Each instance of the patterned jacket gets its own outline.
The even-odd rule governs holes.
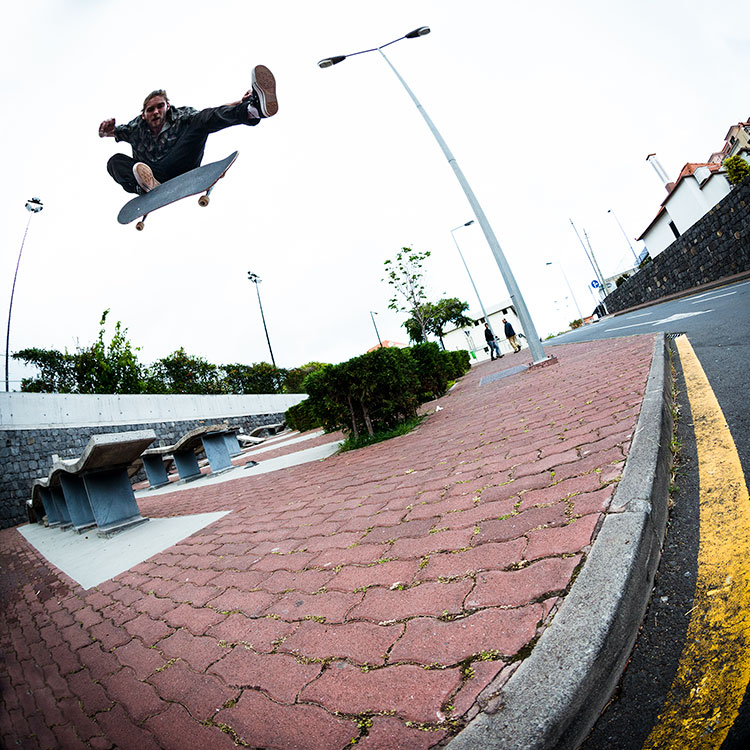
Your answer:
[[[191,107],[170,107],[166,115],[165,125],[155,138],[145,121],[140,115],[125,125],[119,125],[115,127],[115,142],[125,141],[131,145],[133,152],[133,157],[138,161],[154,164],[167,154],[199,112]]]

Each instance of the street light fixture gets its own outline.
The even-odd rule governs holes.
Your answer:
[[[25,207],[29,212],[29,216],[23,237],[15,270],[10,300],[7,325],[6,340],[5,363],[5,391],[9,392],[9,347],[11,320],[13,301],[16,282],[22,254],[32,215],[40,212],[43,208],[43,203],[39,198],[35,197],[30,199],[26,202]]]
[[[371,318],[375,329],[376,335],[378,339],[380,349],[381,348],[384,347],[383,346],[377,327],[375,323],[374,315],[378,313],[376,312],[370,311]]]
[[[584,317],[579,306],[574,294],[571,286],[562,266],[559,262],[546,262],[546,266],[556,265],[558,266],[562,274],[567,285],[579,316],[582,325],[585,325]]]
[[[612,214],[621,230],[629,246],[637,264],[638,264],[638,256],[635,251],[626,232],[625,231],[615,213],[612,209],[608,209],[608,213]]]
[[[267,328],[260,297],[259,290],[259,285],[262,281],[258,275],[252,272],[248,271],[248,279],[255,284],[263,324],[266,337],[273,366],[276,367],[276,365]]]
[[[477,289],[454,233],[461,228],[469,226],[473,224],[475,220],[471,220],[451,230],[451,234],[468,276],[477,298],[485,321],[488,325],[490,331],[494,339],[496,338],[494,330],[484,307]]]
[[[404,39],[412,39],[430,34],[430,27],[422,26],[396,39],[381,46],[353,53],[326,58],[319,61],[318,66],[322,68],[330,67],[350,57],[375,51],[379,52],[398,79],[416,106],[442,150],[454,172],[466,196],[494,256],[524,331],[535,364],[551,359],[545,353],[526,305],[510,268],[492,229],[477,199],[451,151],[419,101],[383,51],[384,48]]]

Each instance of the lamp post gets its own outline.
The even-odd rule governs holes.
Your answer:
[[[378,313],[371,311],[370,312],[370,313],[373,325],[375,329],[376,335],[378,339],[379,345],[382,349],[383,345],[375,322],[374,315]]]
[[[489,223],[478,201],[452,153],[432,121],[414,94],[383,51],[384,48],[404,39],[413,39],[430,34],[430,27],[422,26],[386,44],[346,55],[340,55],[323,59],[318,62],[318,67],[327,68],[339,63],[349,57],[375,51],[381,55],[398,79],[416,106],[442,150],[444,155],[452,168],[465,194],[495,258],[528,341],[529,348],[535,364],[548,360],[540,341],[533,322],[511,270]]]
[[[496,337],[490,321],[482,302],[479,294],[459,245],[454,234],[457,230],[470,225],[474,223],[473,219],[451,230],[451,235],[458,251],[478,301],[484,318],[494,339]]]
[[[625,231],[615,213],[612,209],[608,209],[608,213],[611,213],[617,223],[625,238],[629,246],[637,264],[638,262],[638,256],[635,251],[626,232]]]
[[[262,320],[267,341],[272,362],[275,368],[276,365],[266,324],[259,292],[259,285],[262,280],[255,273],[248,271],[248,279],[255,284]]]
[[[567,285],[574,303],[580,319],[582,325],[585,325],[584,318],[576,299],[571,286],[562,266],[559,262],[546,262],[546,266],[556,265],[558,266],[562,274]]]
[[[13,301],[16,282],[22,254],[32,215],[40,212],[43,208],[42,202],[39,198],[35,197],[30,199],[26,202],[25,207],[29,212],[29,216],[23,237],[17,261],[11,292],[8,316],[6,338],[5,365],[5,391],[9,392],[9,347],[11,320]]]

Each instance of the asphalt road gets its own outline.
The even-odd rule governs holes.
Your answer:
[[[639,750],[643,748],[658,718],[675,675],[684,644],[694,600],[700,533],[697,451],[692,417],[679,357],[674,355],[680,416],[677,425],[677,436],[681,445],[664,548],[651,601],[632,655],[616,693],[584,744],[581,750]],[[750,434],[747,401],[750,382],[750,280],[613,317],[556,338],[554,344],[659,331],[686,334],[703,368],[726,419],[740,459],[746,482],[750,485]],[[736,750],[747,747],[750,739],[750,693],[748,689],[739,714],[720,750]],[[717,747],[707,737],[705,747]]]

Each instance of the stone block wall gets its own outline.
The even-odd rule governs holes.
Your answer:
[[[27,519],[25,504],[31,493],[31,485],[35,479],[46,477],[52,465],[52,453],[64,458],[74,458],[79,456],[93,434],[153,429],[158,437],[153,446],[171,444],[187,432],[200,425],[226,422],[247,432],[259,426],[282,422],[285,417],[282,413],[227,417],[219,419],[173,421],[149,423],[49,428],[0,429],[0,516],[0,528],[6,528],[23,522]]]
[[[685,233],[636,274],[628,279],[606,297],[605,302],[609,312],[613,313],[652,301],[746,271],[750,270],[750,177],[748,177]]]

